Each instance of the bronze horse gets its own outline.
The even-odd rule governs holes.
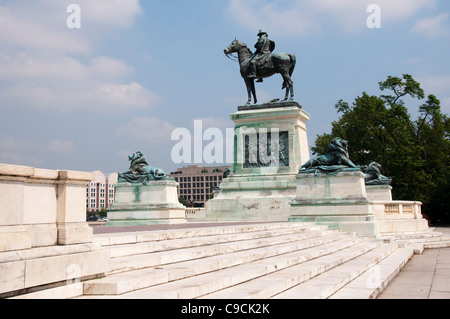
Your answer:
[[[280,53],[272,53],[270,57],[273,65],[273,68],[268,68],[263,65],[258,67],[257,72],[257,78],[261,79],[269,77],[277,73],[281,74],[284,81],[281,89],[286,89],[286,92],[284,101],[287,101],[290,93],[290,97],[289,100],[292,101],[294,96],[293,83],[291,77],[295,67],[296,62],[296,58],[294,54]],[[235,38],[232,43],[228,47],[224,49],[224,52],[228,57],[231,53],[238,52],[238,59],[240,66],[240,72],[246,84],[248,95],[247,105],[251,103],[251,96],[253,93],[253,99],[255,104],[257,103],[257,99],[255,89],[254,78],[250,78],[249,75],[251,73],[250,62],[252,56],[252,52],[246,45]]]

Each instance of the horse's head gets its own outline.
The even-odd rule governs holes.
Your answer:
[[[246,45],[235,38],[229,46],[227,46],[224,50],[224,54],[227,55],[232,54],[230,53],[238,52],[242,47],[246,47]]]

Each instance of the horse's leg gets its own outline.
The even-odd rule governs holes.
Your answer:
[[[251,104],[251,100],[252,88],[251,82],[249,80],[245,80],[246,88],[247,88],[248,98],[246,105],[247,105]]]
[[[284,101],[287,101],[288,100],[289,92],[289,84],[287,84],[286,87],[286,89]]]
[[[286,88],[285,97],[284,101],[287,101],[289,97],[289,101],[293,101],[294,95],[293,85],[293,81],[292,80],[288,74],[284,74],[283,77],[284,80],[283,87]],[[290,98],[289,96],[290,93]]]
[[[257,102],[257,100],[256,93],[254,80],[251,80],[251,90],[253,95],[254,103],[255,105]]]
[[[284,81],[282,87],[286,89],[285,96],[284,100],[282,101],[287,101],[288,99],[291,86],[290,84],[291,82],[290,78],[286,72],[285,72],[281,74],[283,78]]]
[[[294,99],[294,93],[293,82],[291,79],[290,84],[290,97],[289,101],[293,101]]]

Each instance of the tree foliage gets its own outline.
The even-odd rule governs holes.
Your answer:
[[[341,115],[338,121],[333,122],[331,133],[317,136],[315,145],[312,149],[314,154],[324,154],[329,143],[334,137],[340,137],[349,141],[349,154],[352,161],[362,166],[374,161],[381,164],[385,175],[392,177],[393,195],[395,199],[423,201],[423,213],[435,222],[444,221],[450,223],[450,119],[440,110],[440,101],[432,94],[428,95],[426,101],[419,108],[419,115],[416,121],[412,119],[402,98],[407,97],[420,100],[425,98],[424,92],[418,83],[409,74],[404,74],[402,78],[389,76],[386,81],[379,82],[380,89],[386,94],[378,96],[371,96],[364,92],[356,98],[352,105],[340,100],[335,107]]]

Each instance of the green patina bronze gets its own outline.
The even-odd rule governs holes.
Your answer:
[[[255,105],[257,101],[254,80],[257,79],[261,83],[263,78],[266,78],[278,73],[282,76],[284,81],[282,87],[286,92],[284,101],[288,100],[292,101],[294,96],[292,76],[296,63],[296,58],[294,54],[280,53],[273,53],[275,46],[275,42],[269,39],[266,32],[261,30],[258,34],[259,38],[255,45],[256,51],[254,53],[243,43],[236,39],[226,48],[225,47],[224,52],[228,57],[233,53],[237,52],[241,75],[245,82],[247,88],[248,98],[247,105],[251,103],[252,94]]]
[[[130,167],[127,171],[118,174],[118,182],[121,183],[125,182],[136,184],[142,184],[146,185],[149,181],[170,179],[162,169],[153,167],[149,165],[145,157],[142,152],[138,151],[128,156],[130,163]]]

